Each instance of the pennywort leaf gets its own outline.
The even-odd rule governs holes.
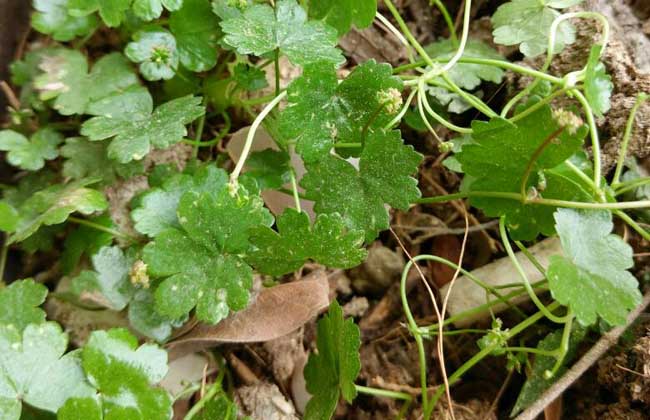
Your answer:
[[[344,60],[341,53],[335,46],[337,42],[337,35],[336,30],[318,21],[307,21],[307,14],[295,0],[277,0],[275,11],[269,4],[256,4],[247,8],[241,13],[222,20],[221,26],[225,35],[224,42],[241,54],[252,54],[258,56],[262,56],[278,49],[293,63],[297,65],[304,65],[320,61],[324,61],[334,64],[341,64]]]
[[[416,180],[409,175],[416,172],[422,156],[411,147],[404,145],[399,130],[390,131],[379,130],[369,133],[360,159],[358,171],[353,165],[339,157],[329,154],[316,163],[306,165],[308,171],[300,182],[307,192],[307,196],[315,201],[315,211],[320,214],[339,213],[349,230],[364,230],[366,242],[377,238],[378,232],[389,227],[389,215],[385,203],[395,208],[406,209],[420,194]]]
[[[321,0],[310,2],[309,13],[310,17],[323,21],[337,30],[339,36],[345,35],[353,25],[360,29],[366,28],[371,25],[375,17],[377,10],[377,0]]]
[[[31,279],[27,279],[13,282],[5,288],[0,289],[0,307],[4,308],[0,315],[0,325],[11,326],[21,333],[29,324],[40,324],[45,322],[45,312],[38,307],[45,301],[47,293],[47,288]]]
[[[217,64],[217,42],[220,37],[220,30],[217,17],[211,12],[209,3],[204,0],[184,0],[182,8],[171,14],[169,23],[171,31],[175,38],[179,56],[180,63],[189,70],[196,72],[201,72],[209,70]]]
[[[54,40],[63,42],[70,41],[76,37],[86,36],[92,33],[98,25],[98,21],[94,15],[81,16],[79,17],[71,16],[68,12],[69,4],[69,0],[33,0],[33,6],[36,11],[32,16],[31,21],[32,27],[43,34],[51,35]]]
[[[169,11],[178,11],[183,5],[185,0],[134,0],[132,7],[134,14],[145,21],[150,21],[159,18],[163,12],[163,8]]]
[[[596,116],[602,117],[604,113],[608,112],[611,106],[610,99],[613,88],[613,84],[610,77],[607,73],[604,65],[600,60],[600,56],[602,49],[602,45],[594,45],[590,51],[590,53],[585,71],[584,88],[586,98]]]
[[[512,0],[498,7],[492,18],[494,42],[504,45],[518,45],[521,52],[528,57],[533,57],[546,52],[549,39],[549,34],[553,21],[561,14],[559,10],[581,3],[583,0]],[[575,29],[569,21],[563,21],[558,26],[555,38],[554,53],[558,53],[567,45],[572,44],[575,40]]]
[[[60,133],[48,128],[43,128],[34,133],[30,139],[19,133],[12,130],[4,130],[0,131],[0,151],[7,151],[7,161],[14,166],[18,167],[25,170],[36,171],[43,168],[46,160],[56,159],[59,155],[58,145],[63,141],[63,137]]]
[[[15,230],[17,226],[20,219],[17,210],[10,204],[4,201],[0,201],[0,231],[11,232]]]
[[[585,326],[592,325],[600,317],[610,325],[623,325],[630,310],[636,307],[642,301],[636,278],[627,270],[633,267],[632,248],[618,236],[611,233],[613,226],[610,213],[606,211],[582,211],[570,209],[558,209],[555,214],[556,228],[561,240],[564,256],[552,256],[548,271],[548,279],[552,295],[556,300],[572,309],[580,323]]]
[[[344,268],[351,268],[361,263],[365,258],[367,254],[365,250],[359,247],[363,244],[364,234],[361,230],[348,232],[341,217],[336,213],[319,215],[312,228],[308,214],[288,208],[277,220],[278,232],[266,227],[258,227],[252,231],[251,243],[255,247],[248,259],[263,274],[280,275],[292,272],[298,269],[309,259],[329,267]]]
[[[69,12],[72,16],[81,17],[89,15],[97,11],[106,25],[110,27],[119,27],[125,18],[126,12],[130,9],[132,0],[69,0],[68,5]]]
[[[140,64],[139,69],[144,78],[150,81],[163,80],[167,80],[173,78],[176,72],[180,58],[177,46],[176,40],[173,35],[166,30],[160,27],[148,27],[137,32],[133,37],[133,41],[126,46],[125,55],[132,61]]]
[[[312,420],[331,418],[341,394],[346,401],[351,402],[355,398],[357,393],[354,383],[360,371],[360,360],[359,356],[360,340],[360,331],[352,319],[344,320],[342,309],[337,301],[333,301],[327,314],[318,322],[317,341],[318,354],[311,353],[304,369],[304,373],[308,392],[313,395],[306,408],[305,419]]]
[[[136,160],[141,160],[153,147],[163,149],[181,141],[187,133],[185,126],[204,114],[205,110],[199,97],[185,96],[165,103],[153,110],[153,101],[148,91],[137,93],[136,105],[131,104],[130,112],[119,115],[104,115],[91,118],[82,125],[81,134],[86,136],[93,141],[113,139],[108,147],[108,156],[123,164]]]

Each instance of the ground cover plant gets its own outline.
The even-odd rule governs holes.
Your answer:
[[[447,36],[422,46],[392,0],[66,0],[34,0],[29,41],[11,66],[11,83],[1,84],[10,104],[7,123],[0,133],[0,148],[11,171],[0,201],[0,230],[5,233],[0,259],[0,418],[79,419],[237,419],[247,414],[235,397],[234,363],[220,338],[208,352],[214,368],[175,393],[161,383],[168,373],[175,344],[198,328],[219,328],[234,319],[243,324],[263,295],[316,266],[347,270],[365,264],[372,242],[398,240],[391,217],[396,213],[450,203],[461,207],[465,237],[457,259],[423,252],[407,256],[397,291],[404,317],[403,332],[417,353],[417,386],[382,387],[360,378],[362,333],[335,297],[312,331],[314,343],[301,375],[309,400],[299,410],[305,419],[330,419],[343,404],[354,406],[362,398],[398,402],[397,418],[432,418],[446,411],[454,418],[453,385],[488,357],[503,360],[504,369],[525,379],[507,410],[512,417],[527,409],[571,366],[579,347],[614,327],[622,326],[644,299],[635,270],[633,245],[648,246],[649,180],[628,151],[639,110],[649,97],[639,90],[611,166],[605,166],[598,121],[608,118],[614,84],[602,60],[610,42],[609,21],[597,12],[573,9],[582,0],[514,0],[501,2],[491,16],[492,40],[471,39],[472,0],[463,1],[456,26],[444,1],[432,0],[430,7],[442,16]],[[463,267],[470,221],[479,217],[497,228],[496,249],[507,258],[519,281],[498,288]],[[404,52],[405,61],[396,66],[373,59],[353,63],[338,45],[343,35],[379,24]],[[50,298],[81,309],[114,315],[112,328],[93,328],[84,338],[70,343],[71,326],[45,312]],[[551,69],[556,56],[576,43],[576,22],[592,26],[598,35],[580,66],[560,75]],[[449,292],[460,274],[485,289],[486,304],[446,318]],[[434,155],[448,175],[462,180],[451,193],[423,194],[421,167]],[[444,338],[464,334],[472,338],[470,356],[448,371]],[[430,262],[452,269],[448,292],[432,291],[422,270]],[[508,93],[498,108],[483,89],[519,76],[522,88]],[[549,236],[559,238],[560,250],[544,264],[528,249]],[[455,323],[482,310],[491,313],[491,328],[457,329]],[[408,284],[414,274],[420,279],[431,322],[425,322]],[[513,46],[519,59],[538,59],[538,67],[504,57],[493,45]],[[535,283],[515,253],[513,243],[542,275]],[[514,320],[490,311],[505,302],[519,317]],[[274,323],[257,312],[257,329]],[[271,197],[288,197],[279,208]]]

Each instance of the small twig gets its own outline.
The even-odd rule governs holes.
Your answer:
[[[497,394],[491,404],[490,407],[485,414],[483,418],[485,420],[489,419],[492,414],[495,410],[500,400],[511,380],[513,376],[514,370],[510,370],[506,378],[500,388]]]
[[[6,81],[2,80],[0,83],[0,88],[6,97],[11,107],[17,110],[21,110],[21,106],[20,102],[13,91],[9,85]]]
[[[615,364],[616,367],[622,370],[627,372],[638,376],[643,378],[650,379],[650,376],[633,370],[620,365],[621,364]]]
[[[645,294],[641,303],[635,310],[630,313],[624,326],[617,327],[605,333],[587,353],[576,363],[563,376],[538,398],[536,402],[519,415],[515,420],[533,420],[543,411],[545,407],[551,403],[578,379],[611,347],[618,342],[618,340],[623,333],[645,309],[650,303],[650,292]]]

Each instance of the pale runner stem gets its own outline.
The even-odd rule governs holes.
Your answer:
[[[406,47],[407,51],[408,58],[410,63],[414,63],[415,61],[414,55],[411,46],[407,40],[402,34],[391,22],[378,12],[377,12],[375,16],[386,28],[389,32],[395,36],[399,41],[401,43]]]
[[[626,156],[630,139],[632,134],[636,115],[640,107],[649,97],[647,93],[640,93],[637,97],[634,105],[631,110],[628,118],[619,152],[619,154],[615,171],[611,185],[614,189],[619,185]]]
[[[238,178],[244,166],[251,149],[256,132],[262,122],[271,111],[276,106],[287,96],[287,91],[284,91],[277,96],[270,102],[265,107],[256,118],[253,122],[248,132],[245,144],[240,157],[235,168],[230,176],[230,182],[233,187],[237,186]]]
[[[418,98],[419,104],[421,104],[427,112],[429,114],[439,123],[449,129],[463,134],[470,134],[474,131],[470,128],[466,128],[460,127],[447,121],[434,111],[431,107],[426,96],[426,91],[424,87],[424,79],[421,79],[418,88]],[[423,117],[426,125],[429,121]]]
[[[571,92],[581,104],[585,112],[590,132],[592,147],[594,174],[593,178],[595,186],[599,189],[601,188],[602,168],[600,144],[597,125],[596,124],[592,109],[584,95],[578,89],[573,89]]]
[[[459,47],[453,57],[441,68],[434,68],[422,76],[425,80],[439,75],[448,71],[453,68],[463,55],[468,40],[472,0],[465,0],[465,3],[463,19],[463,28]]]

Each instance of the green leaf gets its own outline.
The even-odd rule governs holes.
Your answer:
[[[39,283],[35,283],[32,279],[26,279],[13,282],[7,287],[0,289],[0,307],[4,308],[0,315],[0,325],[11,325],[21,333],[28,324],[40,324],[45,322],[45,312],[38,307],[44,302],[48,292],[47,288]]]
[[[54,40],[64,42],[73,40],[75,37],[86,36],[94,32],[98,25],[98,21],[94,15],[90,15],[81,17],[74,17],[68,14],[69,0],[33,0],[33,6],[36,11],[31,18],[32,27],[43,34],[51,35]]]
[[[144,168],[141,162],[134,161],[127,164],[120,163],[108,158],[108,144],[101,142],[92,142],[85,138],[81,137],[73,137],[65,139],[65,144],[60,148],[61,156],[66,158],[63,167],[63,175],[72,179],[81,179],[89,177],[102,179],[102,184],[108,185],[113,183],[119,178],[129,178],[135,175],[143,173]]]
[[[159,18],[163,11],[163,7],[169,11],[178,11],[184,4],[184,0],[134,0],[132,7],[134,14],[145,21],[150,21]],[[185,0],[186,4],[189,0]]]
[[[52,412],[56,412],[67,399],[74,397],[91,397],[95,392],[85,380],[80,364],[78,351],[63,355],[68,345],[68,337],[55,322],[46,322],[38,325],[29,324],[22,333],[13,325],[0,325],[0,412],[6,420],[19,420],[22,402],[36,408]]]
[[[238,53],[262,56],[278,49],[293,63],[297,65],[304,65],[320,61],[324,61],[337,65],[342,63],[344,59],[340,51],[335,46],[337,42],[337,35],[334,29],[318,21],[307,21],[307,14],[295,0],[277,0],[275,11],[269,4],[256,4],[247,8],[241,15],[222,20],[221,25],[225,35],[224,42],[236,49]]]
[[[546,52],[549,40],[549,34],[552,23],[561,13],[556,9],[563,9],[581,3],[582,0],[513,0],[501,5],[492,17],[494,42],[504,45],[520,45],[519,49],[526,57],[533,57]],[[575,40],[575,29],[571,23],[565,20],[558,25],[555,40],[554,53],[558,53],[567,45],[572,44]]]
[[[176,40],[173,35],[163,28],[154,26],[143,29],[134,34],[133,41],[126,46],[125,55],[132,61],[136,63],[140,63],[139,69],[144,78],[149,81],[166,80],[173,78],[176,72],[180,58]]]
[[[91,108],[94,104],[125,90],[138,83],[137,77],[126,59],[120,53],[112,53],[104,56],[95,63],[90,73],[88,73],[88,64],[85,56],[77,50],[58,48],[44,54],[39,66],[42,72],[35,80],[35,86],[40,92],[40,99],[45,100],[56,98],[52,107],[60,113],[66,115],[92,113]]]
[[[233,70],[233,79],[239,88],[252,92],[262,89],[268,86],[268,83],[264,71],[256,67],[242,63],[238,63]]]
[[[40,65],[44,57],[50,54],[55,49],[49,48],[41,48],[27,52],[21,60],[14,61],[10,64],[11,80],[14,85],[21,86],[19,100],[23,107],[30,107],[36,110],[43,110],[46,108],[39,96],[38,91],[35,85],[35,80],[41,73]]]
[[[420,194],[416,180],[409,175],[417,172],[417,168],[423,157],[410,146],[405,146],[398,131],[386,132],[379,130],[368,134],[365,147],[361,155],[358,172],[350,162],[329,154],[315,164],[306,164],[308,171],[301,181],[301,185],[306,189],[308,198],[314,200],[316,212],[322,214],[340,213],[349,230],[364,230],[367,243],[375,239],[380,231],[389,228],[389,214],[385,204],[405,210]]]
[[[153,102],[151,97],[146,91],[140,99],[141,102],[134,111],[122,115],[112,116],[106,115],[91,118],[82,124],[81,134],[87,136],[91,141],[103,140],[113,138],[108,148],[108,157],[122,163],[127,163],[133,160],[140,160],[149,153],[152,147],[163,149],[181,141],[187,133],[185,126],[204,114],[205,109],[201,104],[201,97],[186,96],[164,103],[158,107],[152,112]]]
[[[18,209],[30,198],[37,192],[46,188],[55,180],[58,175],[53,172],[46,169],[37,172],[28,172],[25,176],[20,178],[14,185],[6,187],[3,191],[3,200],[16,209]]]
[[[307,385],[307,390],[313,396],[307,405],[305,415],[306,420],[318,420],[331,418],[341,395],[348,402],[352,402],[357,393],[354,382],[359,374],[361,366],[359,352],[361,342],[359,329],[351,319],[344,320],[342,309],[337,302],[333,301],[327,314],[318,322],[317,341],[318,354],[312,353],[304,369],[304,375]]]
[[[19,219],[19,215],[16,209],[8,203],[0,200],[0,231],[13,232],[16,228],[18,224]]]
[[[130,9],[132,0],[69,0],[68,7],[70,15],[78,17],[86,16],[95,12],[98,11],[100,16],[106,25],[113,28],[119,26],[123,21],[125,19],[126,11]]]
[[[101,248],[92,258],[94,271],[84,271],[72,280],[71,290],[82,299],[89,298],[95,303],[99,303],[106,308],[119,311],[126,307],[136,290],[129,278],[129,273],[134,260],[126,256],[118,246]]]
[[[21,242],[36,232],[42,225],[49,226],[65,222],[69,215],[75,212],[79,212],[86,215],[105,210],[108,205],[104,196],[101,192],[84,187],[96,180],[79,180],[66,185],[60,184],[54,185],[36,193],[24,202],[19,209],[20,219],[16,231],[9,239],[9,243]]]
[[[363,231],[352,231],[348,232],[342,219],[338,214],[322,214],[318,216],[312,228],[309,217],[305,212],[299,212],[293,209],[287,209],[277,220],[278,232],[266,227],[253,228],[251,240],[254,248],[247,260],[261,273],[277,276],[295,271],[303,265],[309,259],[329,267],[342,268],[350,268],[362,263],[367,255],[365,249],[359,248],[363,243],[364,235]]]
[[[104,418],[154,420],[168,420],[172,415],[172,400],[168,393],[162,389],[154,387],[167,374],[167,352],[152,344],[144,344],[138,347],[137,339],[124,329],[113,329],[108,331],[94,331],[82,352],[83,368],[90,382],[98,389]]]
[[[178,220],[177,211],[181,196],[188,191],[201,192],[217,191],[223,188],[228,182],[228,176],[224,171],[213,166],[206,166],[198,170],[193,177],[186,174],[176,174],[165,181],[161,187],[153,189],[144,194],[138,206],[133,210],[132,215],[135,229],[141,233],[153,237],[170,228],[180,228],[181,226]]]
[[[610,99],[614,86],[611,80],[611,76],[608,75],[605,66],[600,60],[600,56],[602,49],[602,45],[594,45],[591,49],[585,72],[584,86],[585,96],[593,111],[596,116],[602,117],[604,113],[608,112],[611,106]]]
[[[143,335],[153,339],[159,342],[164,342],[171,337],[174,328],[180,328],[186,321],[188,317],[182,317],[175,320],[170,319],[159,314],[155,309],[155,303],[154,296],[151,290],[147,289],[140,289],[135,294],[129,305],[128,312],[128,316],[130,324],[136,331]]]
[[[353,25],[360,29],[370,26],[374,20],[377,9],[377,0],[319,0],[310,2],[309,13],[311,18],[323,21],[337,30],[339,36],[345,35]]]
[[[547,275],[552,296],[559,302],[571,308],[582,325],[587,326],[595,323],[599,316],[611,326],[623,325],[630,310],[640,304],[641,296],[636,278],[627,270],[633,267],[632,248],[620,237],[611,233],[613,226],[611,215],[608,211],[581,211],[570,209],[559,209],[555,214],[556,228],[562,243],[564,256],[553,256],[547,271]]]
[[[205,405],[204,409],[200,412],[199,417],[200,420],[236,420],[239,418],[238,413],[238,406],[225,395],[220,395],[217,397],[208,401]]]
[[[186,68],[195,72],[203,72],[209,70],[217,64],[217,42],[221,36],[217,18],[211,11],[210,4],[205,0],[184,0],[183,7],[179,10],[171,14],[169,23],[171,31],[175,37],[181,64]]]
[[[198,193],[191,190],[182,196],[177,211],[181,229],[169,229],[159,234],[144,248],[143,259],[148,266],[150,275],[165,278],[155,292],[156,308],[159,313],[170,318],[181,318],[196,306],[197,319],[214,324],[228,316],[230,310],[240,310],[247,306],[252,280],[252,269],[238,256],[249,248],[248,240],[251,228],[271,225],[274,219],[265,208],[259,195],[250,193],[241,185],[233,196],[228,185],[224,185],[218,191]]]
[[[456,156],[462,167],[463,171],[473,179],[471,183],[466,183],[464,188],[471,191],[519,193],[526,168],[538,149],[561,128],[551,112],[551,108],[545,105],[513,124],[501,118],[494,118],[488,122],[474,120],[473,125],[472,143],[464,146]],[[526,187],[527,191],[544,198],[589,200],[582,192],[546,171],[557,166],[581,149],[587,130],[585,126],[575,129],[566,128],[544,148],[535,163]],[[514,238],[522,240],[532,240],[540,233],[548,236],[554,234],[553,217],[554,207],[524,204],[516,200],[487,197],[472,197],[469,204],[483,210],[486,215],[493,217],[504,215]]]
[[[64,274],[69,274],[74,270],[83,254],[90,255],[96,254],[100,249],[111,244],[113,240],[113,235],[85,225],[80,225],[67,236],[63,245],[63,252],[61,256],[61,268]],[[110,217],[105,215],[89,219],[92,223],[111,228],[115,227]]]
[[[246,162],[246,175],[254,178],[261,190],[274,189],[278,189],[290,181],[291,168],[289,155],[285,152],[268,149],[251,153]]]
[[[59,154],[58,146],[63,140],[63,136],[59,133],[46,127],[37,131],[29,140],[23,135],[12,130],[4,130],[0,131],[0,151],[7,151],[7,161],[12,165],[25,170],[36,171],[44,167],[45,161],[55,159]]]
[[[94,398],[69,398],[59,410],[57,414],[57,420],[102,420],[102,413],[101,408],[97,399],[93,397]]]
[[[368,130],[385,126],[393,117],[384,104],[382,93],[398,93],[402,88],[402,82],[392,75],[391,65],[379,64],[372,59],[365,63],[356,67],[344,81],[339,84],[334,67],[327,63],[319,63],[306,66],[303,76],[293,81],[288,90],[289,106],[282,112],[279,125],[282,135],[289,141],[296,142],[298,151],[306,162],[311,162],[326,157],[333,145],[337,142],[362,143],[364,127],[369,124]]]
[[[513,417],[521,411],[527,408],[539,398],[546,390],[552,386],[557,379],[561,377],[567,369],[566,365],[574,359],[577,348],[580,343],[585,337],[587,330],[575,325],[571,332],[569,340],[569,349],[564,359],[564,363],[552,378],[545,378],[545,372],[553,368],[556,362],[555,358],[551,356],[536,355],[532,371],[521,389],[514,407],[511,412],[511,417]],[[563,330],[556,330],[538,342],[537,349],[544,351],[551,351],[556,350],[560,347]]]
[[[253,4],[253,0],[212,0],[212,7],[213,13],[220,17],[223,21],[224,20],[241,17],[244,10],[249,7]]]
[[[482,80],[498,84],[503,80],[504,71],[498,67],[480,64],[458,63],[447,72],[448,77],[461,88],[467,90],[473,90],[480,86]],[[438,87],[430,87],[429,92],[443,105],[447,105],[449,112],[461,113],[472,107],[457,94],[452,92],[450,88]],[[503,60],[500,54],[495,50],[481,41],[469,39],[462,57],[467,58],[475,58],[497,60]],[[457,46],[449,38],[429,45],[425,49],[434,61],[439,60],[449,60],[456,52]],[[435,80],[443,85],[447,85],[440,77]]]

